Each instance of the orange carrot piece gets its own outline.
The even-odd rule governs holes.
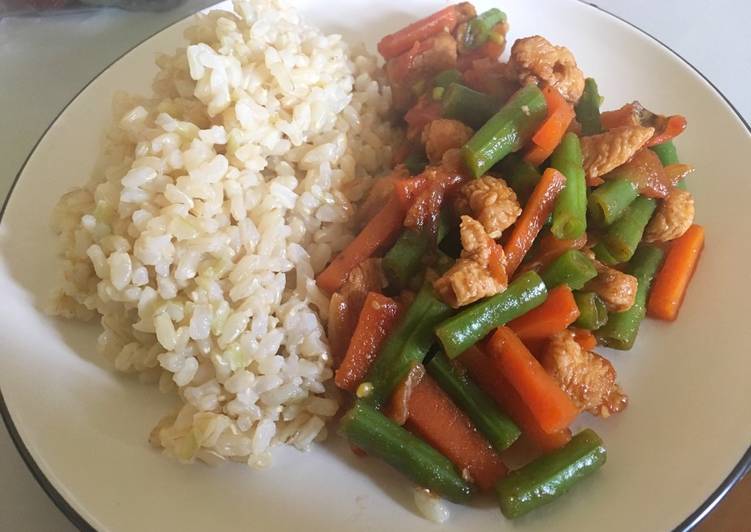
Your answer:
[[[553,152],[563,137],[575,115],[573,106],[565,100],[553,86],[545,86],[542,91],[546,100],[548,112],[545,120],[532,138],[532,145],[523,158],[535,166],[542,164]]]
[[[463,4],[449,6],[429,16],[415,22],[394,33],[387,35],[381,39],[377,46],[379,53],[387,60],[408,51],[416,42],[421,41],[444,31],[452,31],[460,21],[464,18],[462,12]]]
[[[514,225],[508,241],[505,246],[506,266],[508,277],[511,278],[531,246],[552,210],[557,196],[565,185],[566,178],[563,174],[552,168],[548,168],[544,172],[527,202],[521,215]]]
[[[475,427],[471,420],[453,402],[450,398],[430,376],[425,375],[417,386],[412,389],[408,405],[409,411],[407,427],[448,458],[464,476],[464,473],[483,490],[491,490],[498,479],[506,474],[507,469],[488,441]]]
[[[594,349],[597,345],[597,340],[594,334],[590,330],[572,327],[570,329],[574,335],[574,340],[579,344],[582,349],[586,351],[590,351]]]
[[[319,287],[330,294],[336,291],[344,282],[348,274],[357,264],[371,257],[379,250],[391,245],[400,233],[406,210],[402,202],[397,196],[392,194],[391,198],[384,206],[367,224],[349,245],[337,255],[331,263],[318,275],[316,280]]]
[[[570,288],[566,285],[561,285],[549,291],[548,296],[544,303],[510,322],[506,325],[513,330],[520,339],[526,343],[529,340],[540,340],[545,339],[565,329],[579,317],[580,313]]]
[[[532,412],[542,429],[548,433],[554,433],[566,428],[578,414],[578,410],[569,397],[529,351],[514,332],[506,326],[496,329],[487,344],[488,353],[500,371],[517,391],[522,399]]]
[[[657,133],[647,142],[646,146],[652,146],[666,142],[674,138],[684,131],[687,126],[687,121],[685,117],[681,115],[672,115],[667,118],[667,123],[663,131]]]
[[[335,373],[335,384],[340,388],[354,393],[359,385],[366,376],[371,364],[375,359],[384,340],[398,321],[400,310],[400,305],[392,299],[376,292],[369,292],[367,296],[342,362]]]
[[[647,313],[651,317],[663,320],[672,321],[676,319],[686,293],[687,287],[692,277],[704,246],[705,234],[702,226],[693,224],[686,233],[673,242],[668,252],[663,266],[656,276],[649,297],[647,307]]]
[[[342,294],[335,292],[331,297],[329,307],[329,317],[327,327],[327,334],[332,361],[332,366],[337,367],[341,363],[347,350],[347,346],[353,332],[356,327],[357,321],[356,309],[353,309],[348,300]]]
[[[499,406],[501,410],[508,414],[519,427],[526,438],[536,447],[544,452],[549,452],[564,446],[572,437],[570,429],[565,429],[555,433],[549,434],[542,430],[536,419],[516,391],[494,365],[490,357],[476,347],[472,347],[461,355],[459,359],[468,372],[473,381],[486,393],[492,397]]]
[[[606,130],[612,129],[618,127],[639,125],[639,121],[636,115],[635,105],[632,103],[626,103],[621,108],[614,110],[602,112],[600,116],[602,127]]]
[[[581,249],[587,244],[587,234],[583,233],[580,237],[574,240],[558,239],[547,231],[540,239],[537,245],[534,260],[540,267],[544,267],[557,258],[564,252],[570,249]]]

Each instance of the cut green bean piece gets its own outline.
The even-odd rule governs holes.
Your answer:
[[[491,8],[472,19],[467,22],[466,30],[463,35],[462,44],[469,49],[477,48],[488,40],[494,27],[502,22],[506,21],[506,14],[502,11],[496,8]]]
[[[619,263],[626,262],[630,260],[641,240],[645,229],[656,208],[656,200],[640,196],[633,201],[620,218],[610,225],[603,238],[602,242],[612,257]]]
[[[383,258],[382,265],[384,272],[389,282],[395,289],[400,290],[407,286],[421,271],[426,266],[426,262],[431,251],[431,240],[429,235],[409,229],[405,229],[392,247]],[[445,237],[450,224],[447,210],[440,215],[436,238],[439,244]]]
[[[496,484],[496,491],[501,511],[506,518],[516,518],[552,501],[565,493],[580,480],[592,474],[606,462],[607,452],[600,437],[590,429],[585,429],[577,434],[563,447],[539,458],[519,469],[510,473]]]
[[[379,457],[419,485],[455,502],[464,503],[471,497],[473,489],[459,474],[451,462],[444,456],[422,440],[388,418],[371,406],[359,401],[342,417],[338,431],[352,443],[369,454]]]
[[[594,253],[597,260],[607,265],[612,266],[618,265],[619,263],[610,253],[604,245],[600,242],[593,246],[592,250]]]
[[[463,148],[464,159],[467,166],[475,177],[479,177],[486,173],[492,166],[508,154],[521,149],[536,131],[545,118],[547,111],[547,105],[541,90],[534,84],[529,84],[515,92],[502,108],[479,129]]]
[[[425,283],[404,317],[394,331],[387,337],[365,380],[373,385],[373,392],[366,399],[377,407],[382,406],[390,397],[393,391],[415,364],[421,363],[435,341],[434,328],[440,323],[453,314],[453,310],[436,296],[430,283]]]
[[[499,104],[496,99],[488,95],[474,90],[461,84],[454,82],[449,85],[445,91],[442,98],[442,109],[441,113],[444,118],[459,120],[475,129],[480,128],[499,108]]]
[[[458,83],[462,81],[463,77],[461,73],[456,69],[447,69],[437,74],[433,80],[434,86],[439,87],[447,88],[453,83]]]
[[[503,178],[515,192],[520,205],[524,206],[542,176],[535,166],[525,160],[517,154],[510,154],[501,161],[495,168],[499,169]]]
[[[405,159],[403,163],[411,175],[418,175],[424,170],[428,163],[427,159],[425,158],[424,154],[412,153]]]
[[[574,324],[577,327],[589,330],[597,330],[606,324],[608,320],[608,313],[605,305],[601,298],[594,292],[575,292],[574,296],[580,315]]]
[[[674,164],[678,164],[680,162],[678,157],[677,150],[672,140],[669,140],[665,142],[651,147],[650,149],[656,153],[664,167]],[[684,178],[678,182],[676,186],[682,189],[686,189],[687,187]]]
[[[620,218],[631,204],[638,196],[638,190],[631,180],[624,179],[614,179],[603,184],[596,188],[590,195],[588,201],[588,212],[593,222],[601,227],[610,225]]]
[[[579,290],[590,280],[597,276],[597,271],[592,261],[580,251],[575,249],[569,249],[564,252],[545,268],[541,276],[547,288],[551,289],[560,285],[566,284],[573,290]]]
[[[576,118],[582,127],[582,135],[588,136],[601,133],[602,131],[600,112],[599,108],[601,103],[601,98],[599,94],[597,85],[594,79],[586,77],[585,82],[584,91],[579,101],[575,107]]]
[[[543,303],[547,297],[547,290],[541,278],[537,273],[530,271],[518,276],[508,287],[504,292],[488,298],[465,308],[454,316],[442,322],[436,329],[436,334],[441,342],[447,356],[452,359],[458,356],[483,338],[494,329],[523,314]]]
[[[551,166],[561,172],[567,179],[564,187],[556,198],[552,218],[551,232],[557,239],[577,239],[587,230],[587,188],[581,148],[579,139],[574,133],[568,132],[551,156]]]
[[[625,271],[637,278],[638,286],[634,305],[629,309],[623,312],[611,313],[606,324],[596,332],[596,336],[603,345],[620,350],[627,350],[631,349],[637,336],[640,325],[646,314],[646,304],[652,282],[663,261],[664,253],[661,249],[650,245],[643,245],[637,250]]]
[[[444,354],[439,352],[434,357],[426,366],[428,372],[475,424],[479,431],[483,433],[494,448],[500,452],[506,449],[517,440],[521,433],[519,429],[509,417],[499,411],[494,401],[466,376],[465,372],[458,370]]]

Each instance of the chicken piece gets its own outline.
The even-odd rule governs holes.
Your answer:
[[[695,211],[694,200],[690,192],[677,188],[673,188],[670,193],[660,204],[645,231],[644,240],[649,243],[658,242],[666,242],[677,238],[683,235],[693,223]]]
[[[644,146],[654,133],[654,129],[650,127],[634,126],[621,126],[597,135],[586,136],[581,138],[581,146],[583,157],[583,164],[589,185],[602,183],[597,178],[607,173],[630,160],[637,151]]]
[[[444,155],[448,150],[460,148],[473,136],[473,130],[461,122],[456,120],[440,118],[431,122],[423,129],[421,138],[424,145],[426,153],[430,162],[434,164],[440,163]]]
[[[469,181],[463,185],[455,202],[455,206],[458,213],[471,215],[480,222],[489,236],[494,239],[500,238],[503,231],[512,225],[520,215],[522,211],[515,192],[501,179],[487,175],[480,178]]]
[[[537,35],[519,39],[512,45],[510,60],[516,71],[518,79],[522,84],[534,83],[539,84],[543,82],[557,89],[568,102],[576,103],[580,98],[584,89],[584,75],[577,65],[574,57],[570,50],[561,46],[555,46],[543,37]]]
[[[423,79],[427,79],[444,70],[455,68],[457,60],[457,43],[453,36],[447,32],[443,32],[432,39],[432,47],[414,57],[410,71],[409,80]]]
[[[638,284],[636,277],[609,267],[594,259],[595,266],[598,272],[598,276],[587,284],[584,289],[588,291],[595,292],[603,301],[606,307],[609,312],[622,312],[631,308],[636,300],[636,295]]]
[[[548,373],[555,378],[577,407],[598,416],[607,417],[624,409],[628,403],[628,398],[616,382],[616,372],[609,361],[596,353],[584,351],[576,341],[573,333],[567,330],[552,336],[542,360],[542,364]]]
[[[350,272],[345,282],[339,290],[332,295],[329,306],[329,317],[327,325],[327,334],[335,368],[341,362],[353,333],[368,292],[373,291],[381,291],[386,285],[386,280],[381,265],[381,259],[367,259],[361,263]]]
[[[505,259],[502,248],[489,237],[480,223],[469,216],[462,216],[460,228],[461,241],[463,249],[460,257],[450,269],[433,283],[434,288],[443,301],[453,308],[457,308],[504,291],[508,282],[505,271]]]

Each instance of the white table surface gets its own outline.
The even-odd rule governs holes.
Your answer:
[[[166,13],[129,13],[117,10],[101,10],[87,13],[40,18],[0,18],[0,199],[4,198],[15,176],[35,143],[62,108],[83,86],[120,55],[145,38],[176,20],[213,2],[209,0],[189,0],[177,9]],[[730,100],[747,120],[751,122],[751,102],[747,88],[751,80],[751,49],[747,22],[751,16],[751,2],[735,0],[717,0],[711,4],[698,0],[596,0],[597,4],[651,33],[676,51],[708,77]],[[41,490],[20,458],[4,426],[0,431],[0,531],[73,531],[73,527]]]

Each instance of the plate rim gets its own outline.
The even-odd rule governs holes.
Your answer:
[[[0,415],[16,449],[28,469],[38,484],[54,504],[73,526],[82,531],[92,531],[96,530],[65,498],[46,476],[31,454],[17,429],[0,387]],[[179,24],[201,12],[216,6],[222,1],[189,14],[148,35],[115,58],[80,88],[53,118],[34,144],[16,174],[0,209],[0,223],[1,223],[14,191],[29,161],[48,132],[68,108],[89,86],[123,58],[137,48],[157,35]],[[733,487],[751,471],[751,444],[737,464],[720,484],[705,500],[699,507],[674,528],[673,532],[688,532],[698,525],[722,500]],[[644,29],[595,3],[584,0],[575,0],[579,3],[594,9],[626,25],[655,42],[696,73],[725,103],[735,115],[750,135],[751,126],[735,106],[719,88],[695,66],[667,44]]]

